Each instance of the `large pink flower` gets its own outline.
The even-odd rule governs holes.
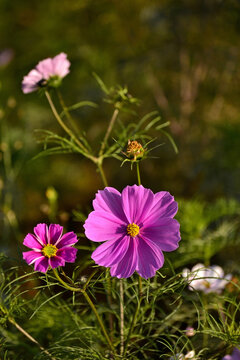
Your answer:
[[[172,196],[168,192],[162,191],[155,194],[149,189],[147,189],[142,186],[132,185],[134,186],[128,186],[120,193],[115,188],[107,187],[96,194],[96,198],[93,202],[94,211],[90,213],[84,225],[86,237],[95,242],[105,242],[96,249],[92,255],[92,259],[99,265],[110,268],[111,275],[120,278],[125,278],[130,277],[136,270],[143,278],[149,278],[154,276],[157,270],[163,266],[164,258],[162,251],[170,252],[178,248],[178,243],[180,240],[179,223],[173,218],[177,211],[177,203]]]
[[[72,232],[69,232],[63,235],[62,234],[63,230],[62,226],[55,224],[51,224],[48,229],[48,225],[44,224],[38,224],[34,229],[34,234],[28,234],[25,238],[23,244],[28,247],[32,249],[31,251],[23,252],[23,258],[29,265],[34,264],[34,271],[46,272],[50,266],[50,268],[56,268],[60,266],[64,266],[66,262],[75,262],[76,258],[77,249],[72,247],[78,240],[76,234]]]
[[[22,89],[24,93],[29,93],[35,91],[39,88],[48,85],[55,87],[59,86],[62,78],[66,76],[69,72],[70,63],[65,53],[61,53],[56,56],[52,58],[48,58],[43,60],[39,62],[35,69],[31,70],[24,78],[22,82]]]

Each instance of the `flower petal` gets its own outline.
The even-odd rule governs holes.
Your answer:
[[[115,189],[111,187],[107,187],[103,190],[101,190],[96,194],[96,198],[93,200],[93,204],[94,210],[102,210],[111,213],[121,220],[127,224],[128,222],[125,214],[122,207],[122,203],[121,194]]]
[[[28,247],[28,248],[37,249],[41,250],[43,246],[40,243],[35,236],[29,233],[24,239],[23,244],[24,245]]]
[[[37,71],[36,69],[32,70],[31,70],[27,76],[24,76],[22,83],[22,89],[24,93],[29,93],[34,91],[38,89],[38,83],[43,79],[42,74]]]
[[[77,235],[73,232],[69,232],[60,237],[59,239],[55,244],[57,247],[59,249],[63,247],[69,246],[73,245],[78,242]]]
[[[107,212],[97,210],[99,211],[94,211],[90,213],[84,225],[86,237],[93,241],[100,242],[114,239],[119,238],[119,234],[126,234],[126,225],[118,218],[112,214]]]
[[[53,69],[53,65],[52,60],[51,58],[47,58],[41,61],[40,61],[36,67],[37,71],[39,71],[42,75],[45,80],[47,80],[53,75],[54,75]]]
[[[155,244],[159,248],[164,251],[172,251],[178,248],[178,243],[181,239],[179,229],[180,226],[177,220],[170,218],[160,218],[157,223],[150,227],[148,226],[141,228],[140,231],[141,236],[145,238],[149,241]]]
[[[154,196],[153,192],[149,189],[145,189],[142,185],[140,186],[134,185],[132,186],[128,186],[123,189],[122,194],[122,203],[123,209],[125,213],[129,223],[135,223],[140,226],[144,219],[148,214],[151,209]]]
[[[37,238],[37,239],[43,246],[47,244],[48,242],[48,229],[46,224],[44,223],[40,223],[34,228],[34,232]]]
[[[136,246],[134,240],[136,240],[129,237],[128,238],[128,248],[123,258],[120,262],[115,265],[111,266],[110,272],[111,276],[115,276],[119,278],[127,278],[131,276],[134,272],[136,270],[137,262],[137,257]]]
[[[57,224],[50,224],[48,234],[49,239],[49,243],[55,245],[60,239],[61,236],[63,231],[63,227]]]
[[[36,260],[45,257],[42,254],[42,253],[34,251],[26,251],[28,252],[23,252],[23,259],[26,261],[28,265],[30,265],[36,261]]]
[[[154,276],[157,270],[161,268],[163,266],[164,262],[164,257],[162,251],[156,246],[152,243],[149,242],[145,239],[139,237],[134,239],[134,240],[138,241],[137,252],[137,259],[138,259],[136,272],[137,271],[138,272],[140,276],[146,279]]]
[[[52,59],[52,63],[53,71],[54,75],[57,75],[61,77],[62,78],[66,76],[69,72],[70,63],[68,59],[67,60],[67,55],[64,53],[60,53]]]
[[[70,247],[66,247],[68,248],[63,248],[58,250],[56,255],[59,257],[61,257],[64,261],[74,263],[76,259],[76,255],[78,250],[76,248]]]
[[[49,267],[49,259],[45,257],[42,258],[37,260],[34,265],[34,270],[37,271],[41,272],[46,273]]]
[[[58,256],[54,256],[54,257],[49,258],[49,264],[52,269],[56,268],[60,266],[64,266],[65,265],[65,261],[62,257]]]
[[[109,267],[117,263],[122,260],[128,249],[130,237],[126,236],[123,237],[118,239],[116,239],[107,241],[103,244],[102,244],[93,252],[91,257],[98,265],[102,266]]]
[[[154,200],[152,204],[151,211],[147,214],[149,215],[145,216],[144,223],[146,225],[151,226],[151,224],[156,222],[160,218],[164,217],[165,218],[169,218],[167,217],[173,218],[177,212],[178,210],[178,205],[176,201],[174,201],[174,197],[168,192],[164,191],[163,191],[156,193],[154,196]]]

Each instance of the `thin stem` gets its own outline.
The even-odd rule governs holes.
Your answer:
[[[106,176],[101,163],[99,161],[97,164],[101,177],[103,183],[106,188],[108,186],[108,182],[107,181]]]
[[[93,311],[97,319],[107,341],[110,347],[113,352],[114,354],[115,352],[115,350],[111,341],[107,333],[104,325],[95,307],[93,303],[85,291],[84,290],[83,294],[88,303]]]
[[[140,175],[139,162],[137,162],[136,165],[137,173],[138,185],[141,185],[141,179]]]
[[[122,355],[124,351],[124,292],[123,283],[123,279],[120,279],[120,355]]]
[[[55,269],[53,269],[53,271],[56,277],[63,286],[67,289],[74,292],[81,292],[85,298],[89,305],[93,311],[96,317],[104,335],[110,347],[114,354],[115,354],[115,350],[113,345],[107,333],[104,325],[97,311],[95,306],[89,297],[85,290],[84,290],[80,288],[76,288],[68,285],[59,275],[57,270]]]
[[[141,305],[142,299],[142,280],[140,276],[139,275],[138,281],[139,297],[139,301],[138,303],[134,314],[132,320],[128,333],[127,338],[125,344],[123,356],[127,355],[126,354],[127,349],[130,338],[136,322],[139,310]]]
[[[80,288],[73,287],[66,283],[59,275],[57,269],[53,269],[54,274],[55,276],[64,287],[69,290],[73,292],[79,292],[83,293],[83,290]]]
[[[64,112],[72,127],[77,134],[79,131],[78,127],[75,122],[68,109],[68,108],[65,103],[62,95],[59,89],[56,90],[58,91],[56,91],[61,105]]]
[[[207,321],[207,314],[206,316],[207,311],[207,307],[208,303],[207,304],[207,299],[204,293],[202,295],[203,311],[203,327],[205,328]],[[207,333],[203,333],[203,345],[202,343],[203,348],[206,348],[208,343],[208,335]]]
[[[115,109],[112,116],[111,120],[110,120],[108,128],[103,141],[100,149],[99,155],[100,157],[103,153],[108,139],[113,128],[115,122],[119,113],[119,109]]]
[[[112,309],[112,284],[111,277],[109,275],[109,271],[110,270],[106,269],[106,276],[107,282],[106,286],[107,298],[108,305],[110,309],[111,311]],[[110,312],[108,317],[109,323],[110,334],[110,338],[112,341],[113,335],[114,325],[113,316],[112,312]]]
[[[32,342],[37,345],[40,349],[42,351],[47,355],[48,355],[50,359],[55,360],[57,359],[54,357],[35,339],[25,330],[12,318],[10,316],[8,319],[10,323],[11,323],[26,337]]]
[[[88,153],[88,151],[85,147],[76,137],[73,133],[66,125],[62,120],[57,111],[52,100],[50,95],[48,91],[46,89],[45,94],[46,96],[51,108],[54,115],[59,124],[63,129],[75,142],[84,152]]]

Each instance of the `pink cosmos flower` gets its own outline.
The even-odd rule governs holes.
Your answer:
[[[37,225],[34,229],[34,234],[28,234],[25,238],[23,244],[32,250],[31,251],[23,252],[23,258],[29,265],[34,264],[34,271],[47,272],[48,268],[56,268],[60,266],[64,266],[66,262],[75,262],[76,257],[77,249],[72,247],[78,240],[76,234],[72,232],[69,232],[63,235],[62,234],[63,230],[62,226],[56,224],[52,224],[48,227],[46,224],[42,223]]]
[[[147,279],[154,276],[157,270],[163,266],[164,258],[162,251],[172,251],[176,249],[180,240],[179,223],[173,218],[177,211],[177,203],[174,199],[168,192],[162,191],[155,194],[149,189],[147,189],[142,186],[132,185],[123,189],[122,193],[111,187],[107,187],[103,190],[98,192],[93,203],[94,211],[90,213],[84,225],[86,237],[95,242],[105,242],[96,249],[92,254],[92,259],[99,265],[110,268],[111,275],[120,278],[129,278],[136,270],[140,276]]]
[[[61,79],[66,76],[69,72],[70,63],[67,59],[67,55],[65,53],[61,53],[56,56],[52,58],[48,58],[43,60],[39,62],[35,69],[31,70],[28,75],[23,78],[22,85],[22,89],[24,93],[29,93],[35,91],[39,88],[48,85],[53,87],[57,87],[61,84]]]

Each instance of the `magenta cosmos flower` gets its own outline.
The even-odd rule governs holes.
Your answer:
[[[56,56],[52,58],[48,58],[43,60],[39,62],[35,69],[31,70],[24,78],[22,82],[22,89],[24,93],[29,93],[37,90],[38,88],[46,86],[54,87],[58,87],[61,83],[62,78],[66,76],[69,72],[70,63],[67,59],[67,55],[65,53],[61,53]]]
[[[93,203],[94,211],[90,213],[84,225],[86,237],[95,242],[105,242],[96,249],[92,254],[92,259],[99,265],[110,268],[111,275],[120,278],[127,278],[137,271],[141,277],[148,278],[153,277],[158,269],[162,267],[164,262],[164,257],[162,251],[170,252],[176,249],[180,240],[179,223],[173,218],[177,211],[177,203],[172,196],[168,192],[162,191],[155,194],[149,189],[147,189],[142,186],[132,185],[123,189],[122,194],[112,187],[107,187],[103,190],[98,192]]]
[[[78,240],[76,234],[72,232],[69,232],[63,235],[62,234],[63,230],[62,226],[55,224],[51,224],[48,229],[48,225],[44,224],[38,224],[34,229],[34,234],[28,234],[25,238],[23,244],[32,250],[31,251],[23,252],[23,258],[29,265],[34,264],[34,271],[47,272],[48,268],[56,268],[60,266],[64,266],[66,262],[75,262],[76,257],[77,249],[72,247]]]

